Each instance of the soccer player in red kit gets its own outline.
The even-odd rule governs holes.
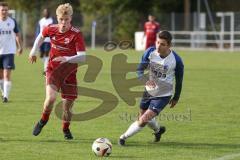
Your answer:
[[[146,44],[145,49],[149,48],[150,47],[155,45],[156,38],[156,34],[158,33],[160,29],[160,25],[159,23],[155,21],[155,17],[151,15],[149,15],[148,18],[149,21],[144,24],[144,36],[146,36]]]
[[[51,112],[55,101],[56,100],[57,92],[61,90],[62,104],[63,109],[62,122],[62,127],[64,135],[64,138],[68,140],[73,138],[69,128],[71,119],[71,108],[73,105],[74,101],[77,97],[77,85],[76,74],[78,65],[76,64],[85,61],[85,46],[83,38],[80,30],[72,26],[71,23],[73,11],[72,7],[69,3],[58,5],[56,12],[58,24],[52,24],[44,28],[44,30],[39,34],[34,43],[34,45],[30,53],[29,58],[30,62],[33,63],[37,60],[36,53],[38,48],[41,44],[44,41],[45,37],[49,37],[51,42],[50,59],[47,67],[46,78],[46,97],[43,106],[43,110],[41,118],[34,127],[33,132],[34,136],[40,135],[39,134],[48,121]]]

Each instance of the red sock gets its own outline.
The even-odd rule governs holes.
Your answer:
[[[63,130],[69,130],[70,122],[68,121],[64,121],[63,120],[62,125]]]
[[[43,113],[42,114],[41,120],[45,122],[47,122],[51,113],[52,110],[50,109],[44,109]]]

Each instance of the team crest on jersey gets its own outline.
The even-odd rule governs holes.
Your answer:
[[[69,38],[65,38],[64,40],[64,44],[69,44],[70,40]]]
[[[169,67],[168,66],[168,65],[163,65],[163,68],[166,73]]]
[[[167,66],[169,65],[163,65],[158,63],[152,62],[150,63],[150,67],[152,70],[159,71],[165,73],[167,72],[169,67]]]

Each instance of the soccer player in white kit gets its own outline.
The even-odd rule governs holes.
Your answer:
[[[46,72],[49,59],[49,54],[51,47],[50,38],[48,37],[46,37],[40,47],[40,57],[42,60],[44,64],[44,69],[43,74],[45,75]],[[36,37],[40,34],[38,33],[42,33],[43,29],[48,26],[48,25],[53,24],[55,23],[53,18],[50,15],[50,13],[48,9],[46,7],[43,11],[43,17],[39,20],[36,32]]]
[[[12,84],[11,81],[11,70],[15,69],[14,58],[15,53],[22,54],[22,44],[20,36],[18,27],[15,19],[9,17],[8,14],[8,4],[4,2],[0,2],[0,89],[2,93],[2,99],[4,103],[8,102],[9,95]],[[18,46],[18,51],[16,45],[16,41]]]
[[[154,142],[160,141],[161,136],[166,130],[164,126],[160,127],[155,118],[164,108],[168,104],[170,104],[170,108],[173,108],[177,103],[179,99],[182,87],[183,74],[184,70],[184,66],[182,61],[180,57],[174,51],[170,49],[171,45],[172,35],[167,31],[160,31],[157,36],[155,47],[150,47],[146,50],[138,67],[138,77],[143,80],[144,70],[149,69],[149,76],[146,83],[147,88],[156,88],[155,92],[151,92],[146,90],[144,91],[142,99],[140,103],[140,113],[137,121],[133,122],[129,127],[126,132],[121,135],[119,139],[119,145],[124,146],[126,139],[134,135],[140,131],[147,124],[150,128],[154,130],[155,137]],[[175,79],[175,92],[173,95],[173,89],[174,77]]]

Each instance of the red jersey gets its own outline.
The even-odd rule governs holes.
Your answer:
[[[155,22],[146,22],[144,25],[144,31],[147,39],[157,40],[156,39],[156,35],[157,33],[160,29],[160,27],[159,23]]]
[[[71,27],[68,31],[64,33],[60,33],[58,29],[58,25],[54,24],[52,25],[46,26],[42,32],[42,35],[45,37],[50,37],[51,43],[50,57],[50,61],[56,57],[61,56],[72,56],[76,55],[78,51],[85,51],[85,45],[82,34],[81,34],[80,30],[76,28],[71,26]]]
[[[81,34],[80,30],[71,26],[71,27],[68,31],[64,33],[60,33],[58,29],[58,25],[54,24],[44,28],[44,29],[41,34],[45,37],[49,37],[51,42],[50,58],[49,61],[46,74],[46,85],[52,85],[56,86],[56,91],[61,91],[62,96],[63,97],[61,98],[74,100],[77,96],[77,82],[76,75],[78,64],[66,63],[61,64],[61,63],[57,61],[53,61],[53,59],[59,56],[72,56],[77,55],[78,50],[79,51],[85,51],[85,46],[82,34]]]

